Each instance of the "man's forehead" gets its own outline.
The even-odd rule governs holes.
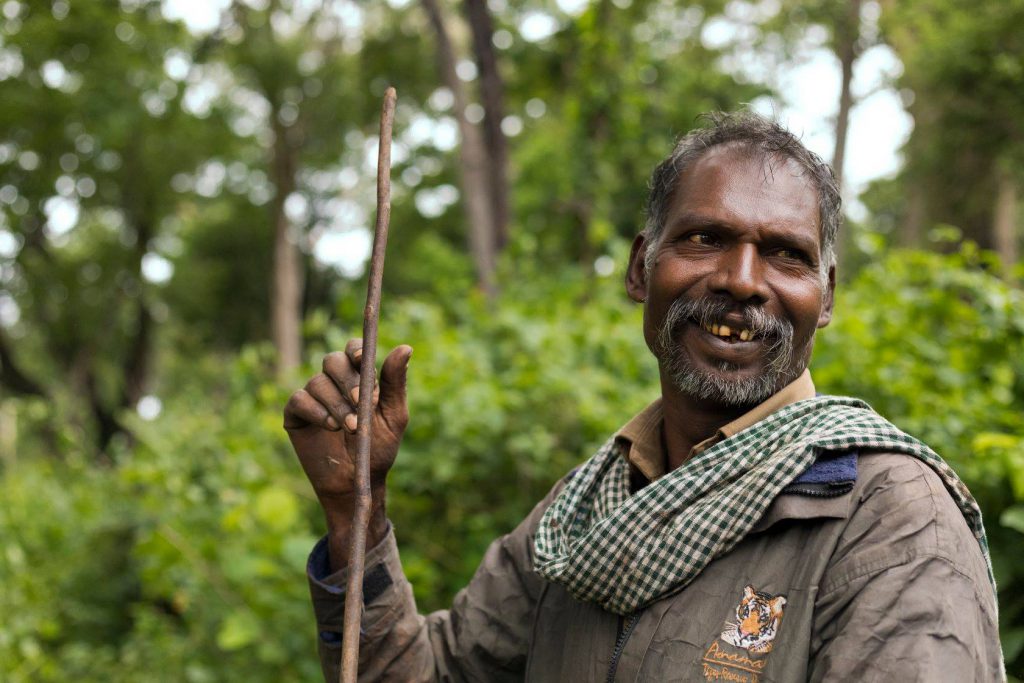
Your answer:
[[[698,207],[715,208],[719,203],[737,199],[738,194],[760,202],[764,211],[774,206],[777,211],[813,215],[813,226],[819,228],[818,203],[818,190],[801,165],[789,157],[777,152],[766,151],[746,145],[729,144],[712,147],[693,163],[680,175],[673,193],[670,213],[679,213],[685,209],[680,205],[686,203],[685,211]]]
[[[714,173],[731,174],[741,170],[745,171],[752,167],[757,168],[762,181],[766,185],[775,184],[780,175],[801,180],[796,186],[801,186],[812,191],[817,197],[817,189],[800,163],[783,152],[775,150],[766,150],[755,144],[742,141],[735,141],[714,146],[705,151],[680,175],[679,184],[703,174]]]

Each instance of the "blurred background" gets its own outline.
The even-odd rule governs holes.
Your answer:
[[[280,425],[285,398],[318,370],[321,355],[359,334],[372,225],[379,100],[388,84],[398,87],[392,231],[385,277],[381,345],[411,343],[411,423],[391,484],[390,511],[421,610],[442,608],[469,578],[489,540],[511,529],[555,481],[658,393],[655,365],[640,335],[641,310],[626,299],[621,283],[630,241],[641,225],[647,174],[703,111],[747,107],[780,117],[838,171],[847,198],[836,319],[820,336],[812,370],[820,391],[858,395],[942,453],[966,480],[984,508],[1000,590],[1003,646],[1011,675],[1024,676],[1024,309],[1020,287],[1024,164],[1024,0],[759,0],[376,0],[0,0],[0,678],[9,681],[314,681],[320,678],[303,564],[324,523]]]

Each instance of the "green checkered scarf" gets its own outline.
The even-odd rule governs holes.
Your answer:
[[[548,580],[565,586],[573,596],[624,616],[682,589],[712,561],[730,550],[750,532],[782,489],[812,465],[820,451],[879,450],[908,454],[925,462],[940,476],[979,542],[991,572],[987,541],[979,508],[966,487],[948,465],[926,445],[896,428],[862,401],[844,397],[824,396],[793,403],[741,432],[718,443],[631,496],[628,465],[612,438],[580,468],[543,516],[535,540],[535,569]]]

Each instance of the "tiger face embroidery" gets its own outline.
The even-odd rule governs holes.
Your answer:
[[[736,622],[726,622],[726,627],[721,634],[721,639],[734,646],[745,649],[750,653],[765,654],[771,652],[783,615],[783,609],[787,602],[784,596],[774,596],[756,590],[751,584],[744,588],[743,596],[735,611]]]

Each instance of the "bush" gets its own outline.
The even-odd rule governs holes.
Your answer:
[[[228,365],[224,392],[216,403],[194,390],[173,398],[156,422],[132,421],[136,443],[117,456],[115,468],[99,468],[73,454],[63,461],[33,459],[16,462],[3,472],[5,509],[0,525],[7,560],[0,571],[5,617],[0,629],[0,669],[10,681],[118,681],[317,680],[319,674],[308,594],[302,579],[306,556],[315,540],[317,515],[305,480],[295,464],[280,424],[281,389],[252,379],[267,374],[257,352],[250,350]]]

